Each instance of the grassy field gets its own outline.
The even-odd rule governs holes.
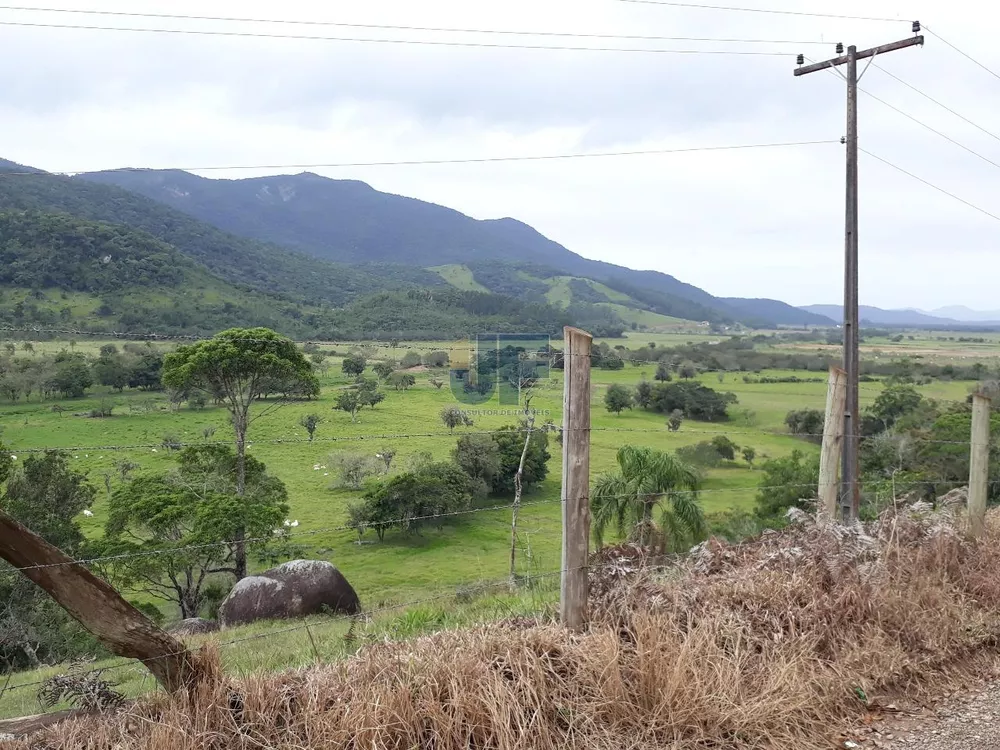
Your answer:
[[[484,510],[409,538],[391,530],[380,544],[371,532],[360,545],[354,531],[344,530],[346,507],[360,493],[337,488],[333,460],[340,452],[378,453],[384,446],[396,450],[395,467],[404,466],[409,458],[424,451],[445,460],[463,430],[490,430],[516,421],[512,413],[475,414],[475,426],[448,432],[438,417],[442,407],[458,403],[447,386],[437,390],[429,382],[436,373],[417,368],[417,385],[408,391],[386,390],[387,399],[374,410],[365,409],[354,424],[346,413],[332,410],[337,392],[349,382],[339,369],[345,346],[338,345],[322,378],[320,399],[283,406],[252,426],[250,451],[288,486],[291,519],[299,521],[296,538],[306,557],[333,561],[355,587],[367,610],[387,613],[372,626],[397,635],[493,615],[497,606],[516,613],[551,602],[551,592],[524,594],[472,605],[456,602],[456,591],[507,576],[510,531],[510,509]],[[30,449],[57,448],[67,450],[74,468],[86,473],[100,494],[92,517],[79,519],[88,536],[101,535],[107,511],[107,489],[119,486],[114,461],[126,458],[140,465],[139,472],[166,471],[175,461],[162,443],[165,435],[177,435],[183,442],[198,443],[214,427],[213,441],[229,437],[228,412],[223,407],[171,410],[163,394],[133,392],[110,394],[97,391],[86,398],[59,402],[65,411],[53,411],[54,401],[0,404],[0,438],[22,462]],[[825,406],[825,382],[766,384],[744,382],[742,375],[705,373],[699,379],[710,387],[735,393],[740,402],[730,408],[731,419],[724,423],[685,422],[679,432],[668,432],[664,416],[636,409],[615,416],[604,409],[603,394],[611,383],[634,385],[643,378],[653,380],[654,366],[627,367],[618,371],[593,370],[591,477],[615,468],[615,453],[622,444],[645,445],[668,451],[722,434],[756,449],[756,464],[798,449],[813,454],[817,446],[784,433],[783,419],[789,410]],[[557,571],[560,565],[560,446],[552,439],[548,478],[526,496],[520,520],[520,573],[532,576]],[[227,665],[236,670],[298,666],[317,657],[304,633],[271,623],[254,626],[245,635],[269,634],[223,653]],[[708,513],[751,507],[761,472],[739,461],[708,472],[700,502]],[[531,407],[541,410],[541,419],[561,422],[562,372],[556,371],[539,385]],[[317,619],[319,658],[332,658],[344,650],[342,623]],[[0,695],[0,715],[31,713],[31,689]],[[936,382],[920,389],[935,399],[962,399],[968,391],[968,383]],[[709,336],[641,333],[628,344],[719,340]],[[150,687],[143,670],[129,667],[126,688],[131,693]],[[298,420],[310,412],[323,416],[313,443]],[[104,398],[116,403],[113,417],[97,420],[87,415]],[[421,353],[438,347],[459,355],[464,345],[453,342],[421,342]],[[861,392],[863,405],[873,401],[881,387],[876,383],[866,383]],[[393,608],[430,598],[434,602],[403,614]],[[65,342],[35,343],[35,352],[54,351],[67,346]],[[17,674],[11,684],[43,678],[47,672]],[[467,408],[498,412],[508,409],[495,401]],[[79,342],[77,351],[96,351],[102,342]],[[401,357],[407,347],[369,351]],[[241,638],[242,630],[223,633],[223,639]],[[507,505],[509,498],[491,498],[489,504]],[[774,371],[765,375],[807,375]]]
[[[450,264],[429,268],[428,270],[436,272],[448,283],[455,287],[464,291],[469,291],[488,292],[489,290],[475,280],[471,271],[468,267],[458,264]]]

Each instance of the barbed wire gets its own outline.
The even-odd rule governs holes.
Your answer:
[[[284,527],[266,536],[245,538],[240,540],[225,540],[214,542],[77,559],[20,567],[13,567],[2,572],[8,575],[35,570],[80,565],[88,566],[104,562],[115,562],[131,559],[176,555],[194,551],[233,546],[239,544],[252,545],[274,541],[285,541],[289,539],[358,530],[358,524],[344,524],[336,526],[302,531],[287,531]],[[466,516],[484,512],[494,512],[565,503],[562,497],[541,500],[502,504],[415,516],[405,516],[393,519],[362,524],[365,529],[390,528],[402,524]],[[705,494],[754,493],[770,490],[816,488],[817,482],[807,482],[739,487],[705,488],[690,490],[670,490],[652,493],[642,493],[643,498],[669,498],[675,496],[697,496]],[[927,477],[917,480],[907,480],[914,484],[940,485],[967,484],[967,480],[952,480],[941,477]],[[637,498],[639,492],[602,495],[603,500]],[[870,479],[859,482],[862,486],[887,481]],[[589,503],[591,496],[583,496],[583,501]]]
[[[396,440],[438,438],[454,439],[463,435],[492,436],[497,430],[461,430],[455,433],[443,431],[418,433],[387,433],[366,435],[319,437],[313,439],[294,437],[248,440],[247,448],[257,445],[306,445],[312,443],[349,443]],[[233,446],[234,440],[200,440],[200,441],[154,442],[119,445],[7,447],[12,454],[41,454],[49,452],[78,453],[117,452],[142,450],[174,452],[183,448],[207,446]],[[671,430],[667,427],[651,428],[619,427],[566,428],[557,425],[551,432],[563,434],[573,432],[606,433],[674,434],[733,435],[755,437],[806,438],[823,438],[823,433],[798,433],[761,430],[755,431],[735,431],[722,427],[716,430],[687,429]],[[954,440],[944,440],[906,435],[906,439],[914,443],[952,445],[968,445],[970,441]],[[846,436],[866,440],[876,439],[879,435],[858,434]],[[528,431],[528,427],[513,427],[513,431],[524,433]],[[541,428],[535,427],[532,431],[541,432]]]
[[[317,627],[325,627],[335,623],[368,619],[376,615],[395,610],[453,598],[457,595],[453,589],[449,592],[400,603],[385,605],[356,614],[334,615],[322,622],[306,622],[283,628],[214,643],[217,647],[224,648],[234,645]],[[589,565],[518,577],[519,582],[552,577],[568,572],[596,567]],[[138,659],[133,659],[81,672],[82,675],[98,673],[134,666]],[[3,692],[12,691],[44,685],[48,680],[43,679],[9,686]],[[480,583],[473,587],[485,590],[509,583],[511,579],[506,578]],[[150,662],[188,653],[189,649],[185,649],[144,659],[143,662]]]

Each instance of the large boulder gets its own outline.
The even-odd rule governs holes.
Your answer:
[[[170,634],[181,636],[189,636],[212,633],[218,631],[220,627],[218,622],[201,618],[186,618],[169,630]]]
[[[238,582],[220,605],[219,620],[223,628],[246,624],[263,619],[295,618],[326,612],[357,615],[361,610],[359,598],[351,585],[335,566],[326,561],[294,560],[254,576],[247,577]]]

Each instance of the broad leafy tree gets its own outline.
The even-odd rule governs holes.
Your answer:
[[[267,474],[264,464],[250,456],[246,457],[244,495],[236,495],[236,455],[230,447],[216,445],[187,448],[180,454],[177,470],[167,474],[141,476],[112,493],[103,546],[108,554],[150,553],[113,560],[108,571],[117,584],[130,586],[156,597],[178,604],[182,618],[198,616],[204,587],[212,574],[240,575],[237,566],[239,551],[247,546],[261,550],[272,542],[274,532],[288,512],[287,493],[283,482]]]
[[[631,409],[634,403],[633,393],[626,386],[619,384],[612,384],[608,388],[605,394],[604,402],[608,411],[617,414],[626,409]]]
[[[247,434],[251,423],[279,407],[284,402],[272,402],[251,417],[251,408],[262,392],[262,383],[269,381],[288,383],[288,389],[318,389],[318,382],[311,365],[293,341],[265,328],[231,329],[220,333],[211,339],[180,347],[165,357],[162,380],[165,386],[177,390],[200,390],[212,396],[219,396],[229,411],[235,435],[236,457],[236,496],[242,496],[245,488]],[[246,553],[243,545],[238,543],[235,562],[238,580],[246,575]],[[243,532],[237,530],[235,539],[239,539]]]
[[[15,464],[7,448],[0,443],[0,483],[9,477],[0,502],[3,511],[71,556],[84,554],[85,538],[75,519],[91,505],[96,493],[83,474],[71,470],[66,456],[58,451],[28,457],[21,465]],[[0,657],[8,668],[28,668],[100,651],[100,645],[33,583],[14,571],[5,563],[0,562]]]

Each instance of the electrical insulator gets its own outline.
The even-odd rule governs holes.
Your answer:
[[[798,54],[797,57],[797,64],[800,66],[804,64],[804,55],[802,54]]]
[[[845,145],[846,143],[846,137],[844,136],[842,136],[840,140],[841,145]]]
[[[918,34],[921,30],[921,26],[919,21],[914,21],[912,25],[912,30],[914,34]]]
[[[838,55],[842,55],[844,52],[844,45],[841,43],[837,43],[836,47],[836,51]]]

